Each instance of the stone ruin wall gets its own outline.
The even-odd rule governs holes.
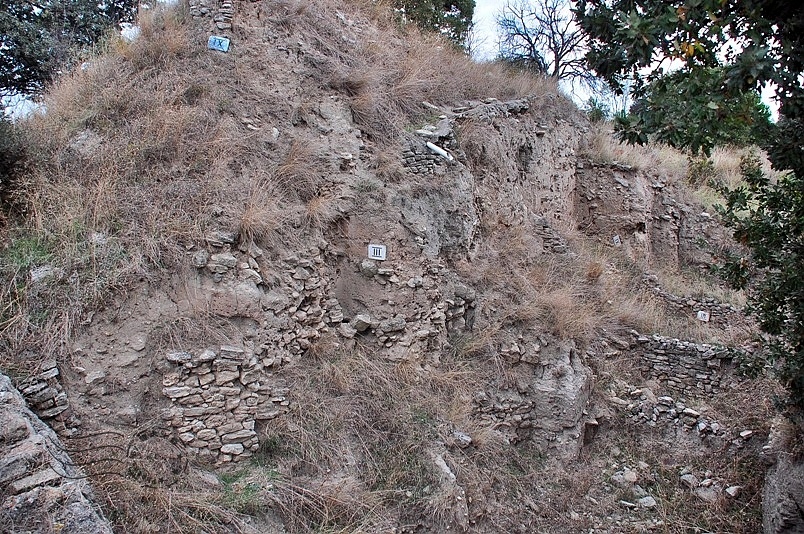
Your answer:
[[[210,457],[218,463],[251,456],[259,447],[255,426],[255,422],[273,419],[288,410],[290,401],[285,397],[290,389],[272,384],[263,371],[276,363],[270,358],[256,355],[240,347],[222,346],[217,350],[207,349],[197,354],[178,351],[168,352],[165,359],[174,366],[174,371],[164,376],[162,393],[172,401],[172,406],[162,411],[162,419],[168,422],[188,451],[198,454],[201,458]]]
[[[212,22],[212,27],[218,31],[226,31],[231,30],[234,13],[233,2],[229,0],[189,0],[189,13],[194,18],[210,18]]]
[[[64,413],[69,408],[68,397],[59,379],[60,373],[56,360],[47,360],[40,365],[38,373],[20,382],[17,387],[31,409],[42,419],[52,419]]]
[[[748,320],[740,309],[732,305],[719,302],[713,298],[699,298],[691,296],[678,296],[663,290],[655,277],[646,275],[642,280],[652,293],[658,297],[675,312],[690,317],[696,317],[699,311],[708,313],[708,322],[719,327],[733,326],[745,324]]]
[[[305,258],[290,256],[269,265],[257,246],[239,247],[233,234],[215,232],[208,236],[206,246],[192,252],[190,258],[196,272],[189,277],[187,305],[225,317],[247,318],[253,322],[241,345],[170,351],[161,355],[164,372],[162,393],[172,404],[162,411],[162,418],[188,450],[219,463],[250,457],[259,446],[256,425],[278,417],[290,409],[293,392],[281,377],[281,367],[301,356],[322,336],[329,335],[346,345],[358,336],[387,350],[387,359],[401,359],[409,353],[425,355],[439,351],[448,330],[464,331],[473,321],[475,292],[457,284],[450,292],[442,292],[444,271],[435,267],[407,274],[401,265],[364,260],[357,264],[333,266],[340,256],[324,244],[304,253]],[[357,281],[391,295],[417,294],[423,297],[395,312],[386,305],[358,312],[345,312],[335,295],[338,272],[344,269],[355,269]]]
[[[634,335],[633,340],[624,352],[638,358],[644,374],[648,377],[656,380],[669,391],[689,397],[710,396],[716,394],[724,379],[734,371],[734,353],[723,347],[707,344],[701,344],[655,335],[650,336]]]

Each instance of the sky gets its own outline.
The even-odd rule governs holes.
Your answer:
[[[475,59],[481,61],[493,59],[498,53],[496,19],[508,0],[476,0],[473,20],[475,36],[477,43],[472,55]],[[766,86],[762,92],[762,99],[769,107],[774,121],[778,119],[778,104],[773,98],[775,93],[774,88]],[[574,95],[577,101],[585,101],[588,95]]]
[[[474,15],[474,28],[479,44],[478,49],[475,53],[476,59],[492,59],[497,55],[496,34],[496,17],[505,5],[507,0],[476,0]]]

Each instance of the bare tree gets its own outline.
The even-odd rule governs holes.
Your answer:
[[[587,48],[585,36],[574,20],[569,0],[512,0],[507,3],[498,16],[497,21],[500,33],[499,50],[501,58],[521,67],[531,69],[549,76],[572,83],[581,81],[590,86],[594,86],[595,78],[586,66],[584,58]]]

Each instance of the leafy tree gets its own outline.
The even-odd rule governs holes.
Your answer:
[[[724,270],[727,279],[736,287],[753,289],[748,309],[757,318],[762,329],[771,336],[768,344],[770,360],[783,361],[780,371],[780,377],[790,391],[794,403],[804,409],[804,278],[804,182],[799,174],[789,173],[773,184],[763,172],[758,157],[744,159],[741,170],[746,184],[732,191],[723,190],[727,205],[721,211],[727,224],[735,229],[734,236],[741,242],[750,246],[752,253],[750,262],[738,257],[727,263]]]
[[[703,68],[692,72],[677,72],[664,75],[644,87],[641,98],[632,106],[629,114],[618,118],[615,125],[620,137],[629,142],[643,144],[650,138],[656,141],[678,147],[690,149],[694,153],[716,146],[729,145],[743,146],[762,141],[768,136],[772,128],[770,112],[756,91],[736,92],[725,94],[717,101],[712,100],[712,95],[718,93],[723,83],[723,69]]]
[[[29,93],[39,90],[55,69],[53,59],[49,52],[54,46],[52,36],[42,24],[41,18],[33,4],[6,0],[0,0],[0,93]]]
[[[758,91],[765,83],[775,83],[783,119],[764,145],[775,169],[790,171],[776,182],[766,178],[755,164],[745,165],[746,185],[725,193],[724,219],[751,254],[731,261],[725,268],[733,282],[749,290],[749,309],[769,336],[770,353],[780,362],[782,380],[790,390],[792,403],[804,409],[804,276],[804,158],[804,75],[804,13],[798,1],[770,0],[578,0],[575,9],[577,20],[590,39],[588,66],[617,88],[627,79],[633,79],[636,99],[651,96],[653,104],[689,83],[697,89],[686,92],[683,110],[658,109],[655,114],[649,104],[640,112],[644,122],[635,121],[625,136],[629,141],[644,142],[651,131],[661,131],[665,140],[679,146],[709,150],[717,141],[719,114],[749,91]],[[684,125],[697,119],[701,132],[694,132],[683,126],[679,135],[674,135],[672,126],[678,115],[689,115]],[[666,77],[671,66],[675,72]]]
[[[44,0],[40,2],[29,0],[0,0],[0,94],[29,94],[39,92],[58,70],[67,63],[77,48],[92,46],[100,40],[108,29],[118,23],[132,18],[137,4],[135,0],[115,0],[100,2],[89,0]]]
[[[6,208],[15,200],[12,198],[15,191],[16,183],[26,156],[26,146],[14,125],[9,121],[4,118],[0,118],[0,208]]]
[[[475,5],[475,0],[394,0],[393,6],[408,19],[414,22],[423,29],[443,33],[459,46],[463,46],[471,26]]]

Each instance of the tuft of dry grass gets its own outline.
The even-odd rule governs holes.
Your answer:
[[[627,165],[638,170],[651,171],[659,170],[670,184],[682,181],[686,175],[688,162],[687,156],[680,151],[664,145],[649,144],[644,146],[634,145],[619,142],[615,137],[610,124],[603,122],[592,124],[581,153],[592,161],[605,164],[618,164]]]
[[[241,242],[248,243],[262,243],[274,247],[278,245],[280,237],[280,231],[287,222],[287,214],[281,203],[281,196],[276,185],[270,178],[262,176],[252,178],[252,184],[250,193],[247,198],[239,219],[238,228]]]
[[[321,191],[321,181],[316,164],[315,156],[312,151],[308,140],[296,139],[291,142],[288,150],[280,164],[274,169],[273,180],[280,191],[285,195],[294,196],[303,202],[307,202],[319,195]]]

